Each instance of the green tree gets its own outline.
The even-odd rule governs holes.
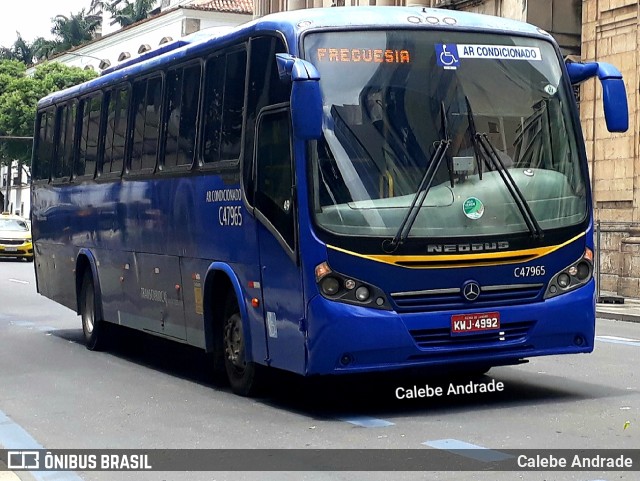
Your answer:
[[[113,23],[117,23],[124,27],[148,18],[155,7],[156,0],[117,0],[115,1],[101,1],[95,2],[95,5],[110,13],[113,18]]]
[[[59,63],[53,62],[46,63],[36,67],[34,76],[27,76],[24,64],[15,60],[2,60],[0,64],[0,136],[23,137],[32,137],[37,103],[39,99],[55,91],[63,89],[90,79],[96,76],[95,72],[74,67],[69,67]],[[28,164],[30,160],[31,148],[31,142],[20,140],[6,140],[0,143],[0,162],[4,164],[8,161],[16,159]]]

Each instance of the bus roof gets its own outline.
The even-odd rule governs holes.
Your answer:
[[[160,68],[167,63],[189,58],[210,50],[212,45],[223,47],[255,33],[266,32],[281,32],[289,44],[290,53],[297,55],[297,40],[303,32],[317,29],[398,28],[464,30],[475,30],[536,36],[551,39],[550,35],[530,24],[500,17],[459,11],[419,7],[377,7],[351,7],[304,9],[271,14],[240,25],[234,28],[225,28],[215,27],[197,32],[172,43],[161,46],[140,56],[105,70],[100,77],[62,91],[53,93],[39,101],[38,108],[44,108],[60,101],[96,90]]]

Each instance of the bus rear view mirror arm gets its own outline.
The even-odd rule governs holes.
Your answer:
[[[566,65],[568,74],[572,85],[576,85],[584,81],[597,75],[602,85],[603,93],[603,104],[607,129],[611,132],[626,132],[628,128],[628,106],[626,92],[622,75],[618,69],[610,64],[602,62],[579,63],[571,62],[567,62]]]
[[[288,54],[276,54],[276,58],[280,80],[292,82],[291,103],[291,113],[294,135],[298,138],[305,140],[317,139],[321,137],[322,131],[322,97],[319,84],[320,74],[311,63]]]

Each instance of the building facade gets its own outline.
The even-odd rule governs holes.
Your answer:
[[[70,66],[91,69],[99,72],[122,61],[135,57],[162,44],[208,28],[235,26],[253,19],[253,3],[249,0],[158,0],[160,13],[124,28],[116,27],[107,15],[103,13],[102,32],[100,37],[81,46],[64,53],[52,59]]]
[[[0,167],[0,177],[1,181],[0,198],[0,208],[4,211],[23,216],[28,218],[30,211],[30,172],[28,167],[13,161],[11,167],[4,165]]]
[[[640,298],[640,202],[637,195],[640,189],[640,165],[638,157],[638,63],[638,18],[640,7],[638,0],[584,0],[583,7],[582,46],[584,61],[607,61],[619,68],[624,76],[629,106],[629,131],[621,134],[611,134],[606,131],[601,105],[601,89],[596,79],[583,84],[581,92],[581,115],[592,177],[596,218],[599,222],[599,244],[601,276],[600,288],[603,292],[616,294],[623,297]]]

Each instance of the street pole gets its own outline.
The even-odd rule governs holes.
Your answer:
[[[6,181],[6,189],[4,207],[3,211],[7,212],[9,211],[9,207],[11,188],[11,180],[12,166],[13,160],[9,159],[6,165],[7,166]]]

